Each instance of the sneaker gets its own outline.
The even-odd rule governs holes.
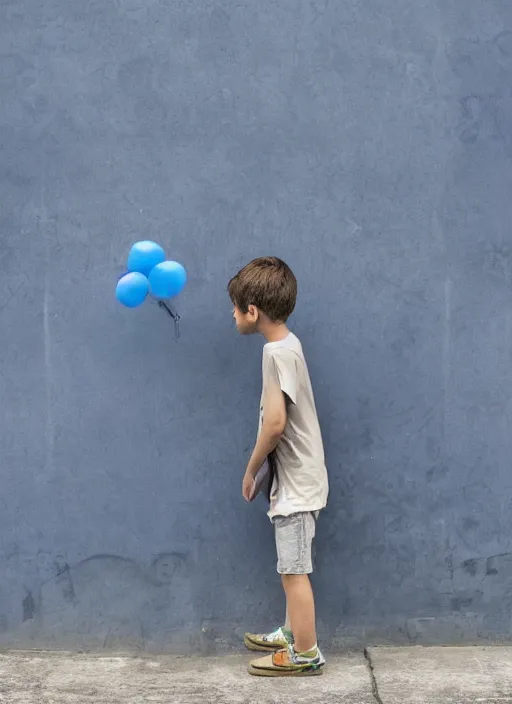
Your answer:
[[[244,642],[247,648],[252,651],[273,652],[287,648],[293,641],[292,633],[286,629],[281,627],[268,634],[256,634],[246,633],[244,637]]]
[[[291,644],[287,648],[276,652],[271,655],[252,661],[249,667],[249,674],[262,677],[291,677],[319,675],[324,674],[322,669],[325,664],[325,659],[317,646],[310,651],[303,653],[297,653]]]

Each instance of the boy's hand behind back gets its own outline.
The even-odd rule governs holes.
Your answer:
[[[242,487],[242,494],[244,499],[248,502],[252,500],[254,492],[255,486],[254,478],[246,472],[243,478]]]
[[[254,480],[258,471],[269,455],[276,447],[285,429],[287,421],[287,414],[285,397],[278,384],[274,383],[269,385],[266,391],[264,401],[263,421],[261,430],[246,470],[242,484],[242,495],[246,501],[251,501],[255,489]]]

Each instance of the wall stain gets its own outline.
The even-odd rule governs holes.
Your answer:
[[[493,576],[498,575],[500,567],[502,570],[505,566],[509,566],[509,572],[512,572],[512,553],[502,553],[502,554],[491,556],[487,558],[486,563],[486,576]]]
[[[56,576],[55,578],[57,583],[61,587],[64,600],[71,603],[75,597],[75,592],[69,566],[66,562],[62,562],[56,561]]]
[[[23,622],[34,619],[36,611],[36,606],[32,592],[28,591],[26,595],[22,601],[23,617]]]
[[[463,569],[470,575],[472,576],[476,576],[478,568],[478,564],[479,560],[472,558],[474,559],[469,559],[464,561],[462,564]]]

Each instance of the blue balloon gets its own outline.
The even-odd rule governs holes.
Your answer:
[[[149,241],[141,241],[134,244],[131,249],[128,258],[127,267],[130,272],[138,272],[148,276],[152,269],[158,264],[165,260],[165,254],[163,248],[155,242]]]
[[[147,295],[149,287],[149,283],[147,277],[140,273],[136,272],[130,272],[119,279],[116,288],[116,299],[129,308],[135,308],[143,303]]]
[[[155,298],[162,299],[171,298],[178,295],[183,289],[186,283],[187,275],[185,268],[177,262],[173,261],[165,261],[155,266],[151,272],[149,278],[150,292]]]

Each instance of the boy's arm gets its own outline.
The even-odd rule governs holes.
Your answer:
[[[287,421],[287,414],[285,396],[278,383],[273,383],[267,388],[264,399],[264,407],[262,428],[249,461],[243,481],[242,492],[244,497],[247,501],[251,500],[254,487],[254,478],[268,456],[276,447],[285,429]]]

